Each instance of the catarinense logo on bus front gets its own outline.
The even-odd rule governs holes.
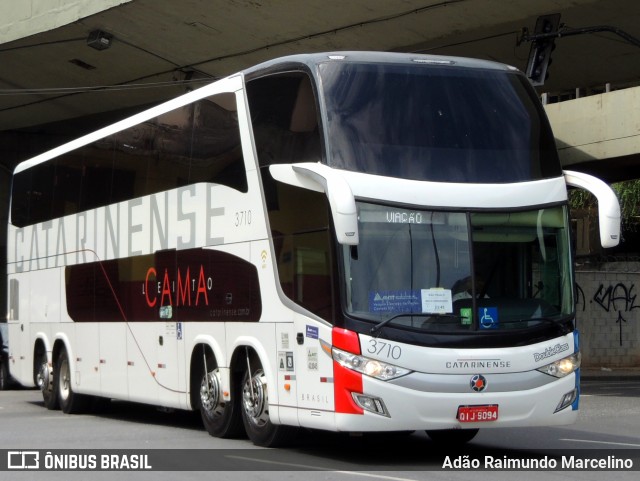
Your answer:
[[[472,377],[470,381],[470,386],[473,391],[477,392],[481,392],[485,390],[487,386],[487,381],[485,377],[483,375],[477,374]]]

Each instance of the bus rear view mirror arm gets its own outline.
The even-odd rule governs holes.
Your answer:
[[[605,248],[610,248],[618,245],[620,237],[620,209],[617,197],[613,190],[604,182],[597,178],[587,174],[579,172],[567,170],[563,171],[566,183],[571,186],[581,188],[590,192],[597,198],[601,245]]]
[[[325,165],[317,163],[300,163],[296,164],[275,164],[270,166],[269,170],[274,179],[281,182],[319,192],[324,192],[328,197],[338,242],[343,245],[357,245],[359,241],[357,219],[357,210],[354,196],[348,183],[340,174],[333,169]]]

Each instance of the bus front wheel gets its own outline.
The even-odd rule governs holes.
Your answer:
[[[288,444],[293,438],[297,432],[296,427],[272,424],[269,415],[268,389],[267,378],[259,361],[255,357],[247,358],[248,365],[244,373],[242,385],[242,418],[248,436],[254,444],[266,447],[274,447]]]

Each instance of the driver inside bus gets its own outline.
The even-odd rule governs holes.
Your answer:
[[[473,285],[471,276],[467,276],[456,281],[452,288],[452,302],[454,302],[465,299],[471,299],[473,296]],[[485,291],[485,283],[477,274],[475,277],[475,287],[476,297],[488,298]]]

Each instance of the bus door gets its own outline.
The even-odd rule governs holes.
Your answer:
[[[332,241],[326,205],[326,197],[319,193],[277,182],[273,184],[278,201],[270,213],[271,227],[279,280],[282,293],[299,307],[293,309],[293,332],[283,327],[277,332],[278,352],[278,367],[285,383],[295,390],[296,406],[303,409],[299,411],[299,422],[306,427],[321,427],[323,423],[322,417],[333,410],[333,360],[324,352],[331,343],[334,305]],[[283,399],[292,397],[290,391]]]
[[[326,241],[328,232],[321,232],[300,236],[297,240],[299,245],[293,247],[293,294],[298,303],[310,311],[314,316],[296,315],[294,323],[296,338],[295,346],[296,350],[297,393],[299,412],[299,422],[305,427],[321,427],[329,421],[323,421],[334,408],[334,394],[333,363],[329,354],[332,336],[332,326],[328,321],[332,319],[333,305],[330,250]]]
[[[13,278],[9,278],[8,320],[9,326],[9,351],[11,359],[9,361],[10,371],[13,377],[20,379],[23,383],[31,380],[33,366],[25,360],[32,357],[25,354],[33,351],[30,335],[30,325],[28,317],[29,313],[29,297],[24,294],[29,292],[29,286],[26,275],[23,275],[21,279]],[[22,356],[17,354],[22,352]]]

